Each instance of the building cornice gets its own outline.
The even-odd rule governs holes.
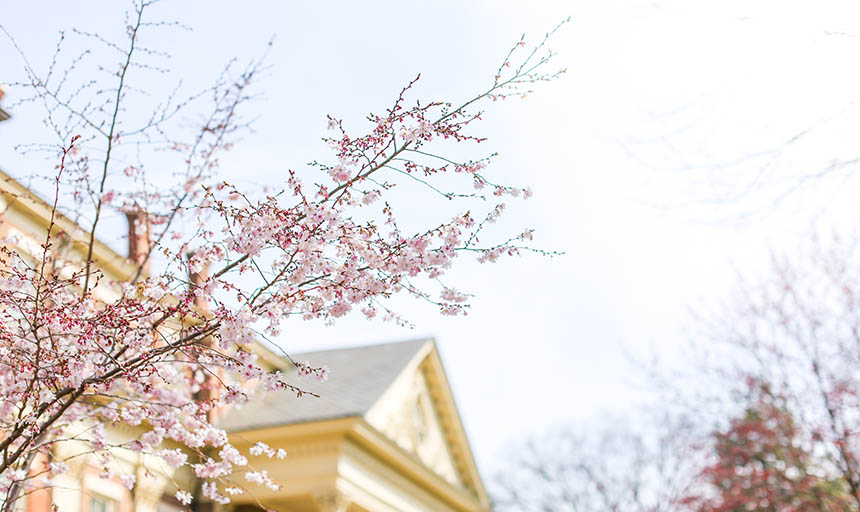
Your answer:
[[[7,209],[11,209],[36,222],[40,227],[47,229],[50,224],[52,206],[16,180],[0,169],[0,191],[5,201]],[[128,281],[134,276],[137,270],[137,266],[96,238],[93,248],[93,258],[97,266],[111,273],[117,280]],[[61,213],[56,211],[55,220],[55,232],[65,232],[71,239],[75,253],[84,258],[89,241],[90,233]],[[30,234],[39,237],[39,233]]]

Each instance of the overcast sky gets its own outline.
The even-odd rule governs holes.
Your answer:
[[[385,109],[403,84],[421,72],[420,98],[460,100],[487,86],[507,48],[524,33],[531,42],[569,15],[573,21],[550,42],[567,74],[557,82],[540,85],[533,97],[491,105],[483,130],[490,138],[487,148],[501,153],[491,172],[499,181],[532,186],[534,200],[512,204],[507,219],[512,229],[535,227],[537,245],[567,253],[552,260],[529,256],[493,265],[462,265],[449,281],[477,296],[466,318],[440,318],[431,307],[407,302],[402,307],[416,326],[413,331],[351,318],[332,328],[294,322],[279,341],[290,352],[428,336],[436,338],[480,466],[491,471],[507,444],[525,435],[563,424],[582,425],[607,411],[630,412],[641,394],[631,386],[629,354],[671,360],[689,339],[690,309],[707,308],[730,290],[736,268],[753,273],[763,267],[767,247],[794,247],[808,232],[812,218],[826,225],[856,219],[851,166],[838,165],[860,154],[853,141],[858,123],[855,102],[860,96],[860,33],[852,33],[860,13],[854,2],[571,1],[567,2],[461,1],[276,2],[248,1],[165,1],[156,7],[159,17],[181,20],[194,30],[170,32],[160,44],[174,52],[173,65],[189,84],[206,85],[230,57],[257,57],[272,36],[271,69],[261,88],[265,95],[249,107],[257,129],[221,161],[226,177],[247,186],[282,181],[285,170],[328,155],[318,139],[326,134],[326,114],[333,114],[359,127],[364,113]],[[60,29],[72,27],[110,35],[122,30],[122,2],[18,2],[0,7],[0,19],[35,67],[44,69]],[[0,167],[15,177],[36,171],[45,161],[22,157],[12,145],[43,138],[37,110],[22,109],[0,127]],[[0,81],[19,79],[20,59],[6,39],[0,36]],[[827,178],[792,193],[799,177],[833,167]]]

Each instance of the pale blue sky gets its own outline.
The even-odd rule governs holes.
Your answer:
[[[437,339],[479,464],[487,472],[509,441],[554,425],[586,422],[605,411],[629,412],[642,393],[630,385],[633,369],[624,352],[672,360],[688,338],[689,309],[706,308],[729,290],[735,266],[752,271],[762,267],[766,246],[789,244],[808,229],[812,212],[829,221],[857,217],[845,182],[828,181],[772,206],[794,175],[824,168],[833,157],[851,157],[856,111],[844,108],[860,96],[860,75],[856,65],[860,36],[846,33],[860,14],[851,2],[590,1],[561,2],[453,1],[326,2],[206,1],[164,2],[156,7],[167,18],[183,20],[194,32],[175,32],[157,43],[170,48],[188,86],[208,84],[229,58],[258,56],[272,34],[276,36],[262,98],[250,107],[257,129],[222,160],[225,176],[248,185],[277,182],[286,170],[327,155],[320,142],[329,112],[357,125],[365,113],[385,108],[402,85],[421,71],[420,95],[426,98],[461,99],[486,86],[506,50],[524,31],[532,42],[568,15],[573,20],[551,43],[567,73],[560,81],[539,86],[534,97],[493,105],[486,119],[487,148],[501,152],[491,171],[501,181],[531,185],[536,195],[530,202],[513,204],[507,219],[513,229],[534,226],[538,245],[568,253],[554,260],[526,257],[490,266],[463,264],[449,281],[478,296],[469,317],[441,318],[425,305],[406,302],[402,308],[417,326],[413,331],[351,318],[332,328],[294,322],[280,340],[288,351],[296,351],[432,335]],[[119,29],[123,2],[17,2],[4,6],[0,20],[37,68],[46,64],[61,28],[76,27],[109,35]],[[23,109],[0,127],[0,167],[13,175],[32,173],[47,162],[20,157],[10,146],[41,137],[37,111]],[[1,79],[16,80],[19,60],[6,39],[0,37]],[[786,150],[774,153],[786,139],[813,125],[817,129]],[[745,191],[730,205],[710,200]]]

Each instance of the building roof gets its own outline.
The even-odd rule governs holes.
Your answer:
[[[329,378],[323,383],[312,377],[297,379],[296,384],[303,390],[319,394],[319,398],[308,395],[298,397],[287,391],[259,393],[248,403],[240,407],[232,407],[220,422],[219,427],[232,431],[246,430],[297,423],[363,415],[371,408],[421,350],[430,340],[423,339],[409,341],[295,354],[291,357],[297,361],[309,361],[311,365],[317,367],[326,365],[330,368]]]

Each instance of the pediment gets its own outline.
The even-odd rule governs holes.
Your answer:
[[[482,499],[486,497],[443,369],[434,343],[429,341],[366,414],[365,418],[372,426],[435,473],[452,484],[467,490]]]

